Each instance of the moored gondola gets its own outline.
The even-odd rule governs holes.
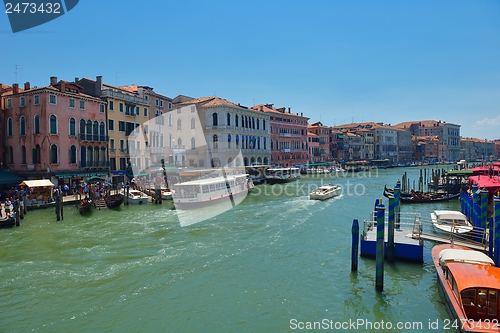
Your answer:
[[[105,196],[105,201],[108,208],[114,208],[118,207],[122,204],[124,197],[122,194],[118,193],[110,195],[106,197]]]

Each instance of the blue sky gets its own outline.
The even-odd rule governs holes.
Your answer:
[[[28,81],[37,86],[48,85],[50,75],[66,80],[101,75],[106,83],[122,85],[139,84],[154,87],[155,91],[171,97],[182,94],[194,97],[216,95],[246,106],[263,103],[273,103],[278,107],[290,107],[293,113],[302,113],[313,121],[321,120],[326,126],[365,121],[375,121],[390,124],[411,120],[434,119],[462,125],[461,135],[489,139],[500,139],[500,1],[287,1],[283,0],[247,1],[111,1],[81,0],[75,8],[61,17],[35,28],[12,34],[6,13],[0,13],[0,82],[11,85],[16,79],[21,84]]]

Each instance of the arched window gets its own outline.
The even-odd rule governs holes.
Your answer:
[[[231,126],[231,117],[229,113],[227,115],[227,126]]]
[[[50,119],[50,134],[56,134],[58,133],[57,128],[57,117],[55,115],[51,115],[49,119]]]
[[[87,140],[91,140],[92,132],[92,122],[93,121],[89,120],[86,123],[86,128]]]
[[[81,167],[86,167],[87,160],[86,155],[87,157],[87,152],[86,147],[82,146],[81,145],[80,152],[80,159]]]
[[[180,138],[178,138],[178,148],[180,149],[182,145],[182,139]]]
[[[21,148],[21,164],[26,164],[26,147],[23,145]]]
[[[169,134],[169,149],[172,149],[173,141],[172,134]]]
[[[82,119],[80,121],[80,127],[79,132],[80,130],[80,136],[82,140],[83,138],[84,133],[85,135],[85,125],[86,127],[85,121],[86,120]]]
[[[266,128],[266,122],[267,121],[263,120],[263,129],[265,132]]]
[[[14,164],[14,153],[13,148],[11,145],[8,149],[9,157],[9,162],[10,164]]]
[[[241,127],[244,128],[245,127],[245,123],[244,118],[246,117],[242,116],[241,117]]]
[[[93,138],[92,140],[94,141],[98,141],[99,129],[99,123],[96,121],[94,121],[93,124]]]
[[[191,129],[195,129],[195,122],[196,124],[195,118],[192,118],[191,121]]]
[[[72,136],[76,136],[76,121],[72,116],[69,121],[69,135]]]
[[[70,164],[76,164],[77,162],[77,153],[76,146],[72,145],[70,148]]]
[[[58,149],[57,145],[53,144],[52,144],[50,148],[50,164],[57,164],[58,162]]]
[[[231,148],[231,134],[228,134],[228,148]]]
[[[218,126],[218,117],[217,113],[213,113],[212,115],[213,121],[213,126]]]
[[[87,150],[87,167],[92,167],[93,165],[93,149],[92,147],[88,147]]]
[[[252,126],[251,126],[254,130],[255,128],[255,118],[252,117]]]
[[[32,160],[33,164],[40,164],[40,147],[38,144],[33,148],[32,153]]]
[[[8,136],[12,136],[13,134],[13,123],[12,118],[9,117],[7,121],[7,134]]]
[[[168,122],[168,126],[172,127],[172,115],[173,114],[169,113]]]
[[[218,149],[218,137],[215,133],[215,135],[213,135],[213,149]]]
[[[266,144],[266,139],[264,136],[263,143],[263,149],[267,149]]]
[[[177,130],[181,130],[182,128],[181,123],[181,119],[178,119],[177,122]]]
[[[239,148],[239,135],[236,135],[235,142],[236,140],[236,147]]]
[[[235,126],[238,127],[238,115],[235,115]]]
[[[99,137],[100,135],[99,141],[103,142],[107,141],[105,135],[105,124],[104,122],[100,122],[99,127]]]
[[[258,130],[260,125],[260,121],[258,118],[256,122],[257,124],[257,128]]]
[[[40,119],[39,115],[35,115],[34,118],[34,134],[40,134]]]
[[[26,135],[26,118],[23,116],[21,116],[20,119],[20,135],[22,136]]]
[[[191,149],[193,150],[197,149],[196,148],[195,138],[193,136],[191,139]]]

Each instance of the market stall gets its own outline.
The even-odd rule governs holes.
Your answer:
[[[43,208],[49,206],[54,205],[54,201],[52,197],[52,189],[54,185],[50,180],[44,179],[42,180],[26,180],[21,183],[20,182],[20,186],[27,186],[29,189],[29,194],[26,203],[27,209]]]

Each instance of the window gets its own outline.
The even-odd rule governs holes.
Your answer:
[[[79,107],[81,110],[85,110],[85,101],[81,100],[80,102],[79,100]]]
[[[21,148],[21,164],[26,164],[26,147],[23,145]]]
[[[124,104],[123,103],[119,103],[119,110],[120,112],[124,112]]]
[[[100,112],[103,113],[105,112],[105,108],[104,104],[100,104],[99,108],[100,106]]]
[[[7,108],[12,108],[12,98],[8,98],[7,101]]]
[[[191,139],[191,149],[193,150],[197,149],[196,148],[195,138],[193,136]]]
[[[77,151],[75,146],[73,144],[70,148],[70,164],[76,164],[77,162],[77,156],[76,158]]]
[[[115,149],[115,141],[114,139],[110,139],[110,147],[111,151],[114,151]]]
[[[213,137],[213,149],[218,149],[218,137],[219,136],[215,135]]]
[[[179,137],[177,142],[178,144],[178,148],[180,149],[182,145],[182,139],[180,138]]]
[[[113,119],[109,119],[108,122],[108,130],[110,131],[114,131],[114,121]]]
[[[114,109],[114,101],[110,100],[108,106],[109,104],[109,110],[113,111]]]
[[[85,131],[86,124],[84,119],[81,119],[80,122],[80,135],[81,135],[85,134],[86,130]]]
[[[140,107],[137,106],[136,109],[136,115],[139,115],[140,113]]]
[[[196,122],[194,118],[192,118],[191,121],[191,129],[195,129],[195,124]]]
[[[238,115],[235,115],[235,126],[238,127]]]
[[[163,105],[163,100],[160,100],[160,106],[162,109]]]
[[[9,117],[7,121],[7,134],[8,136],[12,136],[13,134],[13,122],[12,118]]]
[[[35,95],[34,98],[34,105],[38,105],[39,103],[39,95]]]
[[[155,99],[155,105],[158,106],[159,106],[159,100],[157,99]]]
[[[69,121],[69,135],[72,136],[76,136],[76,121],[72,116]]]
[[[35,115],[34,120],[34,134],[40,134],[40,120],[39,115]]]
[[[172,123],[172,114],[169,114],[168,124],[171,128],[173,126]]]
[[[148,109],[146,108],[144,108],[144,117],[147,117],[148,115]]]
[[[125,132],[125,122],[123,121],[119,121],[119,131],[124,132]]]
[[[40,150],[41,150],[39,145],[37,144],[34,149],[33,147],[32,154],[32,158],[33,164],[40,164]]]
[[[99,141],[104,142],[106,141],[105,130],[105,124],[104,122],[100,122],[99,125]]]
[[[229,113],[227,115],[227,126],[231,126],[231,117]]]
[[[177,130],[181,130],[181,119],[178,119],[177,124]]]
[[[20,97],[20,107],[25,107],[26,105],[26,97],[22,96],[24,97]]]
[[[13,148],[11,145],[8,149],[9,157],[9,164],[14,164],[14,153]]]
[[[58,162],[58,149],[57,145],[53,144],[52,144],[50,148],[50,164],[57,164]]]
[[[57,96],[52,94],[50,94],[49,97],[49,103],[52,104],[57,104]]]
[[[168,109],[171,110],[172,110],[172,103],[169,102],[168,105]]]
[[[146,123],[144,126],[144,134],[147,134],[148,132],[148,126]]]
[[[26,135],[26,118],[23,116],[21,116],[20,119],[20,135],[22,136]]]
[[[228,147],[226,148],[231,148],[231,134],[228,134]]]
[[[122,138],[120,141],[120,150],[123,152],[125,148],[124,144],[124,140]]]
[[[71,108],[75,108],[75,100],[71,98],[69,100],[69,107]]]
[[[218,126],[218,117],[217,113],[213,113],[212,115],[213,121],[213,126]]]

